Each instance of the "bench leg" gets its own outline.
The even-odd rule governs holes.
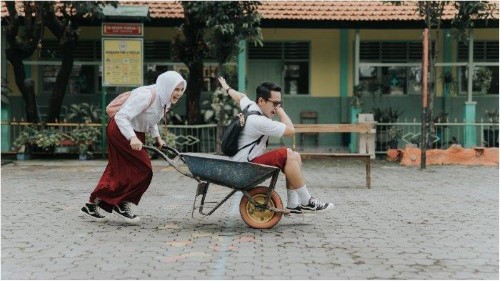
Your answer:
[[[366,172],[366,185],[369,190],[371,187],[371,167],[370,158],[366,159],[365,158]]]

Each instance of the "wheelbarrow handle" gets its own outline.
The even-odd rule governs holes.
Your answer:
[[[143,148],[157,153],[168,162],[168,164],[175,168],[177,171],[186,176],[193,178],[196,178],[190,173],[188,173],[181,170],[180,169],[177,165],[174,160],[169,158],[164,152],[156,147],[147,145],[143,145]],[[176,157],[180,157],[178,158],[185,163],[185,162],[180,153],[180,152],[173,148],[164,145],[162,148],[164,148],[176,154]]]
[[[166,154],[165,152],[164,152],[159,148],[155,146],[145,145],[143,145],[143,148],[150,151],[158,153],[161,157],[165,159],[170,165],[175,166],[174,161],[174,160],[169,158]],[[180,152],[173,148],[166,146],[161,147],[172,152],[176,155],[176,157],[180,156]]]
[[[164,149],[169,151],[173,153],[177,156],[180,156],[180,152],[174,148],[170,147],[166,145],[164,145],[158,149],[160,149],[160,150]]]

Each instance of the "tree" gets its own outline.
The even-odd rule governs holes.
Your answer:
[[[211,54],[219,62],[219,74],[221,74],[223,64],[231,59],[239,50],[238,42],[242,39],[252,39],[261,43],[260,16],[256,10],[260,2],[250,1],[182,1],[184,12],[184,22],[180,28],[180,33],[175,37],[173,52],[175,57],[185,63],[189,70],[187,96],[187,105],[188,123],[192,124],[201,123],[199,104],[203,81],[203,63],[205,58]]]
[[[43,48],[43,36],[45,26],[51,31],[58,40],[60,45],[61,65],[52,94],[49,100],[48,111],[46,122],[53,122],[59,119],[62,104],[73,66],[74,60],[73,50],[77,47],[80,24],[83,20],[94,20],[102,19],[102,5],[110,4],[116,7],[116,2],[100,1],[27,1],[20,3],[24,11],[24,29],[20,30],[21,24],[15,1],[5,1],[9,14],[6,18],[7,26],[7,43],[6,56],[13,66],[16,83],[26,104],[26,114],[28,122],[36,123],[40,121],[38,114],[35,93],[31,84],[25,78],[24,65],[23,60],[32,56],[35,50]]]
[[[228,2],[219,2],[218,5],[211,5],[204,7],[207,9],[201,14],[210,15],[219,15],[219,16],[206,19],[209,30],[206,41],[210,42],[210,51],[213,57],[215,57],[218,63],[218,76],[224,75],[223,70],[223,64],[231,60],[231,59],[240,52],[239,41],[243,39],[248,39],[257,44],[262,45],[262,35],[260,27],[260,21],[261,17],[257,10],[259,3],[257,2],[245,1],[241,2],[232,1]],[[220,147],[225,119],[224,106],[232,102],[231,98],[223,93],[222,88],[215,91],[213,98],[220,103],[215,107],[220,110],[216,112],[218,131],[216,150],[217,152],[221,151]]]
[[[445,7],[452,6],[456,9],[456,12],[450,26],[456,30],[455,36],[462,40],[468,38],[471,29],[476,21],[492,18],[494,12],[497,8],[495,4],[487,1],[418,1],[418,7],[416,12],[423,18],[425,27],[430,31],[434,30],[434,32],[428,32],[428,49],[430,53],[428,67],[428,84],[423,86],[428,88],[428,110],[424,109],[422,119],[424,124],[422,130],[422,140],[420,144],[422,155],[421,168],[425,168],[425,153],[427,148],[432,147],[432,141],[435,135],[435,130],[433,114],[433,109],[435,93],[435,63],[439,54],[438,45],[431,42],[439,42],[440,36],[440,32],[444,19],[443,19]],[[399,1],[389,1],[394,5],[400,5],[404,3]]]

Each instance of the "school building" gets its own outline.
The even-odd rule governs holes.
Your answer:
[[[301,123],[301,112],[314,113],[316,123],[351,123],[357,121],[357,114],[392,109],[400,113],[397,122],[420,122],[422,107],[422,44],[424,23],[417,11],[417,2],[409,1],[396,6],[386,2],[334,1],[315,2],[305,1],[263,1],[259,9],[262,16],[261,24],[264,41],[263,48],[248,42],[241,42],[242,51],[234,61],[226,64],[226,70],[238,84],[232,86],[254,98],[256,85],[263,81],[274,81],[282,85],[284,106],[294,123]],[[498,115],[499,101],[499,54],[498,1],[494,18],[476,23],[467,42],[458,41],[449,25],[455,11],[450,7],[445,8],[443,25],[438,41],[434,42],[438,50],[436,66],[434,113],[446,115],[448,123],[454,122],[464,125],[474,123],[487,123],[493,111]],[[173,60],[171,55],[172,41],[183,19],[182,5],[177,2],[120,2],[121,9],[147,9],[149,20],[143,20],[144,75],[156,71],[176,70],[186,75],[187,67],[181,62]],[[71,78],[64,101],[65,107],[83,101],[101,108],[102,98],[102,24],[82,25]],[[58,58],[57,43],[47,29],[42,49],[25,61],[27,75],[35,81],[40,115],[44,116],[53,85],[60,65]],[[2,77],[10,91],[5,94],[2,89],[2,120],[25,119],[24,102],[16,86],[13,72],[5,57],[5,32],[2,32]],[[203,99],[208,99],[216,86],[214,79],[217,72],[217,63],[206,58]],[[354,85],[362,86],[361,106],[352,106]],[[332,142],[347,146],[345,137],[320,136],[320,143]],[[481,87],[479,72],[488,68],[491,75],[489,87]],[[108,88],[106,103],[127,88]],[[466,143],[467,146],[478,145],[485,139],[475,130],[474,143]],[[175,109],[176,113],[185,116],[185,98]],[[2,28],[7,11],[2,3]],[[498,134],[498,118],[489,123],[496,123],[496,139]],[[459,140],[465,141],[467,136],[460,135]],[[144,83],[152,82],[145,76]],[[475,74],[469,79],[470,71]]]

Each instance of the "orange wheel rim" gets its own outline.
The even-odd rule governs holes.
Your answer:
[[[257,208],[255,205],[250,202],[247,202],[246,211],[249,217],[253,220],[260,223],[265,223],[269,221],[273,218],[274,214],[274,212],[266,209]],[[264,204],[267,197],[265,194],[257,194],[252,197],[252,199],[258,204]],[[275,207],[273,202],[272,200],[268,200],[268,206],[271,207]]]

